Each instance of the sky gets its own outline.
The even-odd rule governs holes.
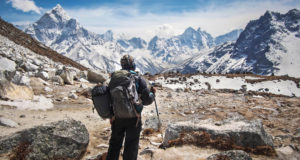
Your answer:
[[[209,33],[214,37],[230,32],[231,30],[244,28],[250,20],[254,20],[258,18],[268,10],[283,13],[295,8],[300,10],[300,0],[0,0],[0,14],[1,18],[16,25],[20,25],[33,23],[39,19],[44,13],[50,10],[59,4],[65,9],[69,16],[76,19],[82,26],[91,31],[97,33],[102,34],[108,30],[112,30],[116,36],[121,36],[128,38],[135,36],[144,38],[146,40],[150,40],[153,36],[158,34],[167,37],[183,33],[186,28],[191,27],[198,29],[199,27]]]

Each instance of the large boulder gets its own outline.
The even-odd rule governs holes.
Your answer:
[[[215,154],[208,157],[207,160],[252,160],[252,158],[245,152],[241,150],[230,150],[228,151],[227,151]]]
[[[32,89],[30,87],[26,86],[22,86],[16,85],[8,81],[0,81],[0,98],[4,99],[15,100],[32,100],[34,95],[34,93]]]
[[[30,86],[30,78],[24,74],[23,74],[18,71],[17,71],[12,80],[12,82],[18,85],[23,85]]]
[[[65,84],[69,84],[73,85],[74,83],[74,76],[72,72],[69,70],[65,69],[61,71],[63,72],[60,73],[60,77],[63,79]]]
[[[277,149],[276,150],[278,156],[278,160],[299,160],[300,158],[300,153],[292,148],[293,147],[287,146],[286,147],[282,147]]]
[[[33,64],[28,62],[24,62],[20,64],[20,68],[24,69],[26,72],[34,72],[38,71],[39,67],[39,66]]]
[[[72,119],[68,119],[44,125],[39,126],[21,131],[4,137],[1,137],[0,142],[0,157],[9,158],[4,156],[10,156],[10,159],[24,159],[28,160],[35,159],[41,160],[56,159],[68,159],[77,160],[81,159],[87,148],[89,141],[89,134],[86,128],[80,121],[76,121]]]
[[[15,62],[3,57],[0,57],[0,80],[9,80],[9,81],[14,77],[16,70],[16,64]]]
[[[48,72],[44,71],[41,70],[40,72],[39,70],[38,74],[37,72],[35,76],[43,79],[43,80],[47,80],[46,81],[50,79]]]
[[[88,70],[88,75],[87,73],[88,81],[96,83],[101,83],[105,82],[108,78],[108,75],[103,73],[97,72],[99,73],[94,72],[96,71]]]
[[[223,121],[216,122],[210,119],[206,120],[199,121],[195,123],[189,122],[180,122],[169,124],[166,129],[164,139],[161,147],[168,147],[187,144],[191,144],[199,146],[210,146],[214,147],[218,149],[223,149],[227,150],[234,149],[243,150],[247,152],[251,152],[257,154],[272,155],[276,155],[274,148],[273,142],[271,136],[266,133],[264,129],[261,121],[257,120],[249,121],[244,119],[236,118],[230,118]]]

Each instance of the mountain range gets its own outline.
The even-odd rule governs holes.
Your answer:
[[[47,46],[87,67],[97,69],[103,70],[110,72],[120,68],[119,58],[125,54],[129,54],[135,57],[138,69],[142,72],[158,73],[170,67],[178,64],[198,53],[202,50],[211,48],[229,40],[236,40],[241,31],[237,30],[227,34],[214,38],[208,33],[199,29],[196,30],[190,27],[186,29],[184,33],[180,35],[167,38],[161,38],[156,36],[151,39],[149,43],[138,37],[134,37],[130,39],[125,39],[121,38],[115,39],[113,32],[109,30],[103,34],[96,34],[87,30],[80,25],[77,20],[70,17],[62,7],[59,4],[55,7],[46,13],[36,22],[22,29],[27,33]]]
[[[240,35],[236,42],[228,42],[223,44],[204,54],[200,54],[186,61],[175,69],[182,72],[187,73],[200,71],[201,72],[229,73],[232,72],[251,72],[256,74],[265,75],[275,74],[276,75],[287,75],[296,77],[300,77],[300,64],[298,63],[300,60],[300,11],[296,9],[293,9],[284,14],[268,11],[257,20],[250,21],[244,30]]]
[[[291,76],[300,76],[296,71],[300,69],[298,63],[299,57],[297,44],[300,44],[299,37],[299,21],[300,17],[297,9],[290,10],[287,14],[282,14],[268,11],[258,19],[250,21],[244,30],[240,29],[234,30],[229,33],[214,38],[208,33],[200,28],[196,29],[189,27],[180,35],[165,38],[158,35],[154,37],[148,42],[138,37],[134,37],[130,39],[120,38],[115,38],[113,32],[109,30],[103,34],[97,34],[89,31],[81,26],[78,21],[70,17],[59,4],[55,7],[46,13],[36,22],[24,28],[24,31],[47,46],[87,67],[110,72],[120,69],[120,65],[119,61],[122,55],[129,54],[135,58],[137,64],[137,68],[143,73],[149,72],[153,74],[165,71],[175,70],[183,73],[204,72],[229,73],[230,72],[251,72],[257,74],[266,75],[275,74],[282,75],[287,74]]]

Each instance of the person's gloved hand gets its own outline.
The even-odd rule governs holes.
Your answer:
[[[150,90],[150,93],[151,91],[154,95],[156,93],[156,89],[152,86]]]

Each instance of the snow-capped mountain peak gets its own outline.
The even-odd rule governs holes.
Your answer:
[[[258,19],[249,22],[244,30],[240,35],[236,42],[227,43],[223,43],[221,47],[217,47],[211,52],[202,56],[200,54],[199,58],[191,60],[184,68],[182,72],[195,71],[223,73],[232,72],[251,72],[256,74],[267,75],[273,74],[278,75],[283,75],[288,74],[289,76],[300,77],[299,71],[300,67],[299,63],[300,59],[299,53],[300,47],[299,48],[300,40],[300,10],[294,9],[284,14],[268,11]]]

